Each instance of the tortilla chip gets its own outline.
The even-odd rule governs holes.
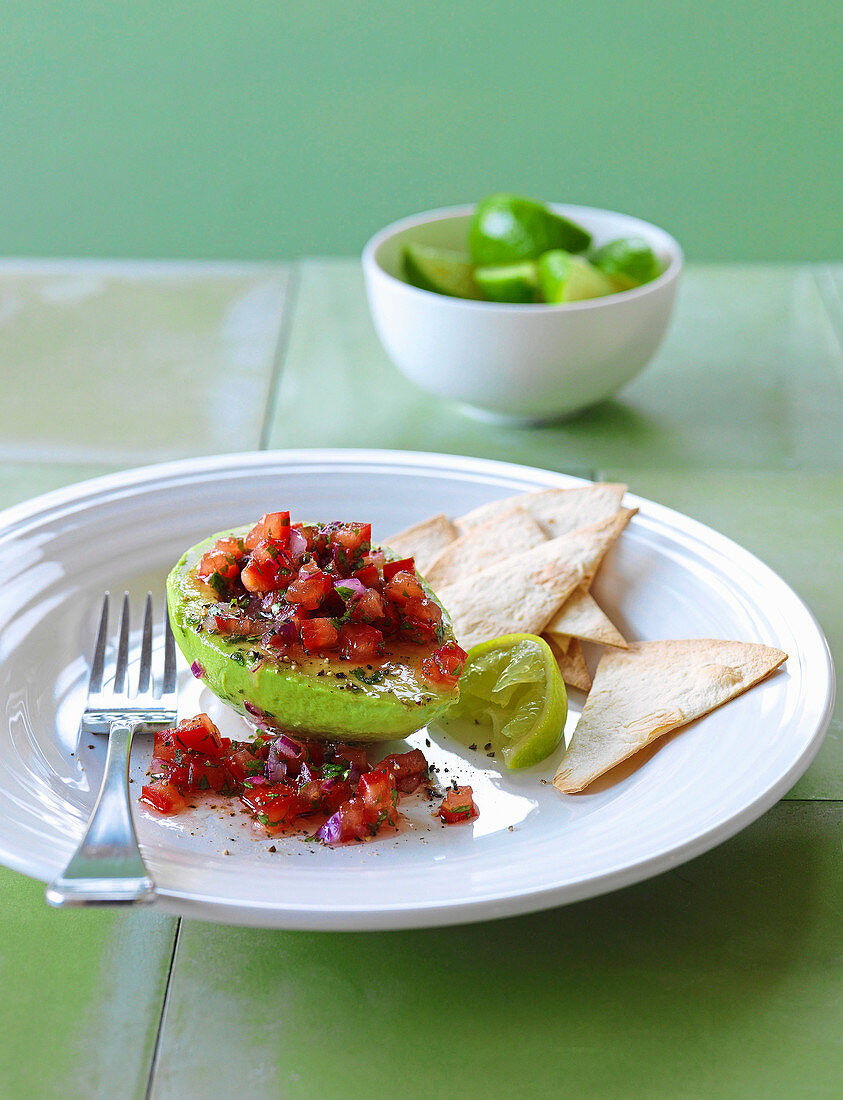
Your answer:
[[[592,688],[592,680],[579,641],[571,637],[567,652],[562,653],[552,640],[545,635],[555,656],[564,680],[566,684],[587,693]]]
[[[788,658],[783,651],[762,645],[712,639],[635,642],[626,650],[607,650],[599,662],[594,682],[569,747],[554,778],[554,787],[567,794],[580,791],[602,774],[664,734],[711,711],[759,682]]]
[[[480,507],[454,521],[458,529],[463,533],[476,526],[490,521],[518,506],[528,511],[539,524],[549,538],[555,538],[605,519],[617,512],[626,489],[624,484],[598,483],[571,489],[550,489],[494,501]]]
[[[592,576],[615,539],[617,524],[604,523],[540,544],[532,549],[479,572],[467,575],[454,584],[438,589],[437,595],[450,613],[458,642],[465,648],[505,634],[520,632],[538,634],[570,595],[585,579]]]
[[[567,649],[567,637],[571,636],[600,644],[626,648],[627,642],[589,593],[588,586],[579,586],[545,628],[544,634],[564,653]]]
[[[515,507],[489,523],[476,526],[446,546],[424,572],[425,578],[434,589],[456,583],[461,579],[548,541],[540,526],[523,508]]]
[[[555,634],[552,638],[547,634],[547,640],[552,642],[554,647],[562,654],[566,653],[572,640],[571,635]]]
[[[440,514],[412,526],[383,541],[386,545],[401,557],[413,557],[418,572],[426,577],[427,570],[436,557],[448,544],[456,539],[459,533],[454,525],[444,514]]]

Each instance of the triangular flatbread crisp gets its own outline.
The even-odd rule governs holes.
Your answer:
[[[463,578],[548,541],[543,531],[530,514],[520,507],[514,507],[489,523],[476,526],[446,546],[424,572],[425,578],[431,586],[437,589],[457,582]]]
[[[627,642],[590,594],[586,586],[579,586],[546,626],[544,632],[557,646],[564,653],[567,649],[566,637],[571,636],[600,644],[626,648]]]
[[[386,545],[401,557],[413,557],[418,572],[426,577],[427,569],[436,557],[447,545],[458,537],[458,532],[455,526],[444,514],[440,514],[412,526],[383,541]]]
[[[583,527],[591,525],[617,512],[626,489],[626,485],[609,483],[598,483],[570,489],[550,489],[490,502],[454,520],[459,531],[464,532],[477,525],[491,521],[516,506],[526,509],[542,527],[549,538],[558,537]]]
[[[437,594],[451,615],[457,640],[465,648],[505,634],[519,632],[540,634],[546,624],[577,586],[593,575],[617,535],[616,524],[602,523],[541,544],[526,552],[439,589]]]
[[[565,683],[572,687],[587,693],[592,688],[592,680],[579,641],[575,638],[571,638],[566,652],[562,652],[545,634],[545,639],[550,642],[551,648],[557,661]]]
[[[592,687],[571,742],[554,779],[554,786],[564,793],[583,791],[592,781],[657,738],[715,709],[757,683],[787,659],[787,653],[764,645],[710,639],[635,642],[626,650],[607,650],[600,660]]]

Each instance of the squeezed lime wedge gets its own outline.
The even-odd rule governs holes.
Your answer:
[[[482,643],[469,650],[465,667],[460,679],[460,700],[438,721],[452,736],[466,744],[490,744],[510,768],[517,769],[539,763],[555,749],[562,737],[567,713],[567,694],[557,661],[547,643],[536,635],[511,634]]]

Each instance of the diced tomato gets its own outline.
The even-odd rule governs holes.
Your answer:
[[[359,550],[366,552],[370,549],[371,541],[371,523],[351,523],[339,526],[333,531],[331,541],[335,547],[340,546],[349,551],[355,551]]]
[[[299,606],[305,610],[316,610],[333,588],[332,578],[319,569],[308,569],[306,565],[300,570],[297,578],[286,590],[285,597],[288,602]]]
[[[243,747],[229,754],[225,759],[225,765],[233,779],[238,783],[242,783],[246,780],[255,776],[264,775],[265,761],[260,755],[256,755],[247,747]]]
[[[371,766],[368,761],[366,749],[357,745],[337,744],[334,748],[334,756],[337,761],[346,761],[354,768],[361,773],[371,770]]]
[[[425,594],[415,575],[405,570],[401,570],[395,573],[384,587],[384,594],[395,603],[402,607],[410,600],[421,600],[425,599]]]
[[[389,562],[384,562],[383,567],[384,581],[389,582],[398,572],[406,572],[415,577],[416,573],[414,559],[412,557]]]
[[[217,759],[229,750],[231,740],[221,737],[216,727],[207,714],[201,713],[193,718],[185,719],[172,729],[157,731],[154,736],[154,757],[170,762],[177,761],[177,756],[187,751],[197,752],[205,758]]]
[[[336,811],[325,823],[316,835],[327,845],[332,846],[355,840],[362,840],[371,835],[371,827],[367,819],[366,808],[361,798],[352,798],[340,804]]]
[[[351,607],[351,617],[353,621],[369,623],[382,619],[386,613],[386,606],[383,597],[370,587]]]
[[[302,622],[300,627],[301,641],[303,648],[309,653],[317,653],[335,649],[339,644],[340,632],[328,618],[313,618]]]
[[[241,573],[241,580],[245,588],[251,592],[263,592],[283,589],[289,586],[295,576],[295,567],[286,552],[273,542],[262,540],[253,550],[249,563]]]
[[[197,754],[192,754],[188,764],[188,774],[186,787],[181,789],[191,792],[199,792],[205,790],[217,792],[228,786],[229,773],[222,761],[213,761],[204,759]]]
[[[241,797],[242,802],[255,816],[260,823],[269,831],[280,829],[291,823],[299,813],[298,800],[298,793],[295,787],[283,783],[273,784],[263,784],[251,786],[247,783]]]
[[[369,625],[361,623],[347,623],[341,627],[339,637],[341,656],[349,660],[363,663],[381,654],[383,649],[383,635],[381,631]]]
[[[377,769],[388,771],[393,775],[397,789],[403,793],[411,793],[423,782],[428,779],[428,765],[423,753],[417,748],[401,754],[391,754],[378,762]]]
[[[323,807],[330,812],[336,811],[343,802],[351,798],[352,792],[351,783],[346,779],[332,778],[327,780],[322,780],[323,802]]]
[[[268,540],[282,547],[287,547],[289,543],[290,520],[288,511],[265,514],[262,518],[250,531],[245,538],[244,543],[246,550],[254,550],[261,541]]]
[[[448,642],[437,648],[432,655],[423,659],[421,663],[421,670],[424,678],[430,683],[449,688],[455,686],[464,667],[467,656],[466,652],[454,642]]]
[[[367,820],[375,832],[383,824],[396,825],[401,817],[397,808],[398,794],[395,778],[390,769],[378,769],[363,774],[358,782],[357,793],[362,800],[366,809]]]
[[[140,800],[144,802],[158,812],[165,815],[179,813],[186,807],[186,801],[176,788],[165,780],[156,780],[151,784],[142,786]]]
[[[469,786],[461,786],[449,789],[437,812],[439,816],[445,824],[452,824],[470,821],[478,817],[478,811],[473,800],[473,789]]]
[[[353,576],[364,584],[367,588],[371,588],[380,583],[380,575],[376,566],[372,564],[367,564],[354,572]]]
[[[233,581],[237,580],[244,555],[243,541],[231,538],[217,539],[213,548],[204,554],[197,569],[197,577],[207,589],[211,590],[217,597],[224,596]]]
[[[401,626],[402,638],[420,644],[431,641],[435,638],[442,619],[442,610],[432,599],[408,599],[403,608],[404,620]]]
[[[371,525],[352,523],[337,526],[331,533],[332,561],[338,573],[342,576],[349,576],[363,564],[363,555],[370,549],[371,533]]]
[[[260,635],[266,624],[259,620],[255,620],[243,615],[232,615],[214,614],[213,618],[218,632],[227,636],[256,637]]]
[[[315,780],[310,780],[309,782],[302,784],[298,791],[298,814],[303,815],[311,814],[316,812],[320,809],[323,798],[323,794],[320,783]]]

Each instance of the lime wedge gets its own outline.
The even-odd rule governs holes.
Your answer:
[[[488,196],[480,201],[475,209],[469,228],[469,248],[472,260],[479,265],[506,265],[537,258],[545,251],[561,248],[574,253],[583,251],[591,244],[591,236],[587,231],[538,202],[516,195],[500,193]]]
[[[418,244],[409,244],[404,247],[403,256],[404,270],[407,281],[416,287],[436,293],[460,298],[481,299],[482,295],[474,280],[472,263],[467,255],[451,251]]]
[[[474,277],[485,298],[490,301],[506,303],[534,303],[538,297],[538,276],[536,265],[530,261],[524,263],[505,266],[482,266],[474,269]]]
[[[561,250],[552,250],[539,257],[538,268],[542,297],[546,303],[555,304],[583,300],[607,295],[613,293],[615,289],[606,275],[583,258]]]
[[[464,743],[482,745],[490,742],[510,768],[522,768],[538,763],[554,750],[562,737],[567,713],[567,695],[558,664],[548,644],[536,635],[510,634],[482,643],[469,650],[465,667],[460,679],[460,699],[439,722],[448,732]]]
[[[617,239],[603,245],[592,254],[591,262],[607,276],[616,290],[626,290],[653,280],[660,274],[660,267],[655,255],[646,241],[641,238],[631,237]]]

